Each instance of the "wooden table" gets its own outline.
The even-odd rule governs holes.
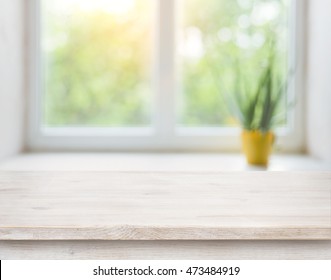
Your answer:
[[[252,259],[331,259],[331,172],[147,172],[82,172],[68,171],[22,172],[8,171],[0,173],[0,259]]]

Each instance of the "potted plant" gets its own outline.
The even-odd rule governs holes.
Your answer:
[[[266,63],[261,72],[257,80],[257,84],[251,91],[249,86],[242,84],[239,66],[237,72],[237,80],[236,89],[233,94],[234,98],[234,112],[243,129],[241,136],[242,140],[242,148],[249,164],[267,166],[275,139],[274,127],[282,117],[280,113],[280,105],[284,104],[284,99],[288,86],[288,77],[282,78],[280,74],[276,72],[276,57],[272,48]]]

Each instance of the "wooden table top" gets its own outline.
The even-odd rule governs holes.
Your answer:
[[[32,172],[6,171],[0,173],[0,240],[331,240],[331,172],[170,172],[91,172],[57,171]]]

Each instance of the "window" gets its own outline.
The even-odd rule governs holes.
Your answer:
[[[247,80],[254,81],[266,54],[268,40],[271,33],[277,42],[277,58],[279,71],[285,74],[294,63],[298,56],[294,51],[297,40],[295,23],[300,19],[300,7],[292,0],[126,0],[35,0],[31,8],[30,18],[34,36],[31,41],[31,93],[29,146],[33,149],[74,149],[169,150],[187,149],[196,150],[239,150],[238,124],[227,104],[227,97],[236,81],[235,65],[239,61],[241,70]],[[298,134],[300,130],[300,110],[296,108],[295,113],[289,113],[282,123],[282,133],[281,140],[283,148],[292,150],[301,146]],[[297,89],[294,82],[287,95],[290,99]]]

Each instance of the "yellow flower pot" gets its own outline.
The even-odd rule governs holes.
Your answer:
[[[247,159],[247,163],[254,165],[261,165],[266,166],[268,165],[269,157],[271,153],[273,144],[275,139],[273,132],[266,132],[266,133],[259,131],[250,131],[244,130],[242,133],[242,147]]]

